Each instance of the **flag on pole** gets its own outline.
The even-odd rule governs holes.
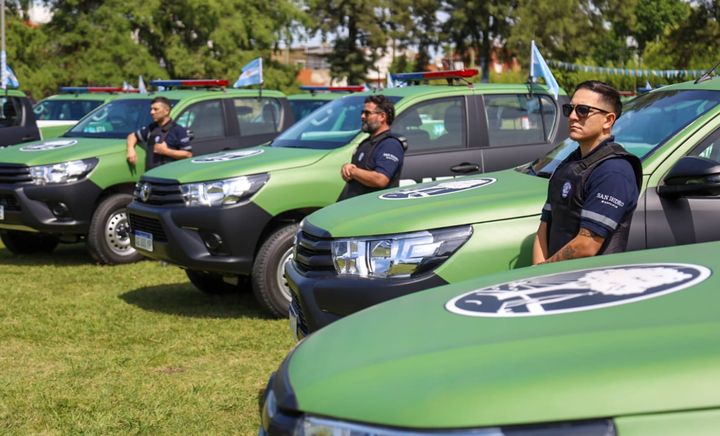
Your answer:
[[[138,87],[139,93],[143,94],[147,94],[147,90],[142,76],[140,74],[138,81]]]
[[[131,86],[125,81],[124,81],[122,86],[122,90],[124,91],[128,91],[131,90]]]
[[[258,57],[243,67],[240,75],[238,79],[233,86],[236,88],[246,86],[254,85],[263,83],[262,58]]]
[[[531,53],[530,74],[532,82],[535,83],[538,77],[542,77],[544,80],[546,85],[557,99],[559,91],[559,86],[557,82],[544,59],[537,48],[534,39],[531,43]]]
[[[1,50],[0,55],[0,87],[5,91],[8,87],[15,88],[19,88],[19,82],[13,71],[7,63],[6,52]]]
[[[392,73],[391,75],[390,72],[387,73],[386,88],[394,88],[395,86],[395,84],[392,77]]]

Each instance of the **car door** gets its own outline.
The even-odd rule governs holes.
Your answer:
[[[0,146],[5,146],[40,139],[39,132],[36,125],[34,115],[27,99],[14,96],[0,96]]]
[[[717,218],[720,214],[720,196],[704,195],[686,196],[675,198],[664,197],[659,194],[657,187],[648,187],[645,194],[645,209],[644,214],[635,214],[634,219],[644,216],[646,240],[645,248],[652,248],[693,243],[720,240],[720,228],[717,224]],[[717,129],[689,152],[688,156],[698,156],[710,159],[720,164],[720,129]],[[629,248],[641,248],[636,246]]]
[[[272,141],[285,127],[291,117],[281,99],[273,98],[241,97],[232,99],[232,107],[230,111],[234,114],[238,127],[239,135],[234,138],[234,148],[251,147]]]
[[[232,147],[233,141],[227,127],[223,109],[222,100],[218,99],[213,99],[195,103],[184,109],[176,119],[176,122],[190,131],[192,139],[191,142],[193,151],[193,155],[200,155],[218,151]]]
[[[401,184],[465,175],[481,171],[482,165],[480,148],[469,146],[470,130],[468,120],[475,117],[474,105],[469,104],[467,96],[454,96],[423,101],[407,108],[398,115],[391,127],[392,133],[407,138],[408,148],[405,154]]]
[[[483,168],[485,172],[510,168],[533,160],[549,151],[556,142],[567,137],[567,124],[560,116],[559,106],[549,95],[529,94],[511,94],[483,95],[483,109],[487,126],[488,146],[482,150]]]

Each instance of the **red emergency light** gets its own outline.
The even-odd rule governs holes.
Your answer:
[[[138,90],[134,90],[124,89],[121,87],[60,87],[60,92],[73,93],[134,93],[138,93]]]
[[[224,79],[184,79],[182,80],[154,80],[150,82],[151,85],[159,87],[177,87],[198,88],[205,87],[203,88],[218,87],[227,87],[229,82]]]
[[[452,80],[465,79],[476,76],[479,73],[477,69],[463,69],[461,70],[452,70],[429,72],[422,72],[400,73],[391,75],[391,78],[395,81],[400,81],[407,82],[411,81],[434,80],[439,80],[443,79]]]
[[[364,86],[358,85],[356,86],[300,86],[300,90],[312,92],[324,91],[333,92],[361,92],[366,89]]]

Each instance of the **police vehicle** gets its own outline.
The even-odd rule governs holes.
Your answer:
[[[294,297],[291,314],[300,337],[337,319],[377,303],[406,294],[495,272],[530,265],[534,239],[547,193],[549,177],[562,160],[578,146],[574,141],[566,140],[550,152],[531,163],[513,169],[450,181],[443,181],[365,195],[319,211],[305,219],[298,234],[294,260],[287,265],[286,276]],[[628,249],[641,249],[716,240],[720,239],[720,228],[714,222],[720,209],[720,78],[699,82],[689,82],[656,89],[629,102],[613,128],[614,140],[642,159],[643,175],[642,188],[630,231]]]
[[[16,89],[8,89],[6,90],[0,90],[0,147],[36,140],[40,139],[40,135],[30,101],[24,93]]]
[[[293,239],[298,223],[311,212],[335,202],[344,186],[339,170],[368,135],[360,132],[360,115],[370,91],[344,96],[320,108],[275,139],[270,146],[179,161],[152,170],[142,177],[133,202],[129,207],[134,246],[146,256],[174,264],[185,269],[191,282],[202,291],[216,293],[236,291],[241,277],[251,276],[254,294],[268,312],[278,316],[287,316],[291,296],[283,275],[284,265],[290,260]],[[461,81],[478,73],[475,69],[429,73],[410,73],[400,78],[410,82],[435,79],[449,80],[456,85],[422,85],[392,88],[381,91],[395,104],[397,116],[391,127],[394,134],[406,137],[409,144],[401,177],[411,183],[433,178],[446,178],[510,167],[543,154],[567,135],[566,120],[560,116],[560,105],[569,100],[565,94],[555,99],[544,86],[512,84],[465,84]],[[365,211],[356,208],[354,214],[365,215]]]
[[[296,121],[301,120],[323,105],[340,97],[348,93],[359,92],[365,90],[365,86],[300,86],[300,90],[306,92],[290,95],[287,97],[293,112]]]
[[[51,138],[60,135],[91,111],[103,104],[124,93],[137,93],[137,90],[126,90],[120,87],[67,87],[60,87],[60,94],[53,95],[43,99],[33,106],[33,110],[38,126],[44,138]]]
[[[288,435],[451,435],[596,436],[683,435],[715,435],[720,427],[720,337],[719,293],[720,243],[716,242],[585,258],[498,273],[426,291],[383,303],[341,320],[305,338],[286,358],[269,382],[261,400],[261,436]]]
[[[191,131],[193,152],[196,156],[221,150],[246,147],[268,142],[293,123],[294,119],[284,94],[264,89],[261,98],[257,90],[226,89],[226,80],[179,80],[175,81],[152,81],[152,85],[166,87],[167,91],[121,96],[97,108],[61,137],[0,149],[0,239],[13,254],[52,250],[61,241],[87,240],[88,250],[98,262],[110,264],[132,262],[142,258],[130,245],[126,206],[130,202],[135,184],[144,171],[145,151],[138,147],[138,165],[130,166],[126,159],[126,136],[151,122],[150,103],[155,96],[164,96],[173,103],[171,116],[178,123]]]

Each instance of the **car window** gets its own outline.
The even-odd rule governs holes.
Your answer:
[[[549,98],[545,96],[521,94],[513,95],[485,95],[484,99],[488,128],[489,141],[491,146],[496,146],[539,143],[545,142],[555,120],[555,106]]]
[[[697,146],[688,154],[691,156],[696,156],[706,158],[720,163],[720,129],[718,129],[709,136]]]
[[[420,103],[404,110],[392,124],[391,129],[394,134],[404,136],[408,143],[408,153],[419,152],[429,150],[466,147],[466,126],[465,103],[463,97],[454,97],[433,100]]]
[[[75,121],[79,120],[91,111],[103,103],[101,100],[45,100],[37,104],[33,109],[37,120],[62,120]]]
[[[186,109],[177,117],[176,122],[187,129],[192,132],[194,141],[225,136],[225,128],[221,100],[216,99],[200,102],[192,105]]]
[[[280,102],[276,99],[272,98],[235,98],[234,103],[235,112],[237,118],[241,136],[248,136],[280,132],[282,112]]]
[[[296,122],[300,120],[328,102],[329,101],[323,100],[314,100],[310,99],[306,100],[290,99],[289,102],[291,108],[293,112],[294,116]]]
[[[22,122],[23,107],[20,98],[16,97],[0,97],[0,127],[7,127],[20,126]]]
[[[144,99],[121,99],[112,101],[98,107],[84,118],[63,136],[68,137],[117,138],[125,138],[130,133],[150,124],[152,120],[150,113],[151,98]],[[170,100],[173,106],[178,100]]]

